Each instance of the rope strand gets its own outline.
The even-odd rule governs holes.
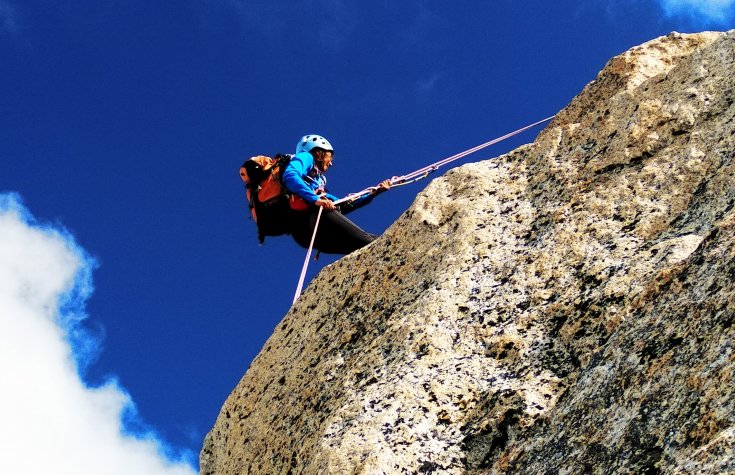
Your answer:
[[[316,220],[312,237],[310,243],[303,266],[298,284],[294,297],[292,304],[295,304],[301,294],[310,258],[315,240],[316,235],[320,220],[321,215],[324,208],[320,206],[318,212]]]
[[[403,176],[393,177],[390,181],[391,187],[409,184],[424,178],[435,171],[442,166],[465,157],[466,156],[512,137],[538,125],[549,121],[556,116],[551,116],[494,139],[482,144],[439,161]],[[334,202],[336,205],[359,198],[365,194],[373,192],[377,190],[378,186],[371,186],[361,191],[354,193]]]

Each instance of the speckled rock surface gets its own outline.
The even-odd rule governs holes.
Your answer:
[[[564,109],[533,143],[493,160],[462,166],[433,181],[405,214],[374,243],[324,269],[280,324],[226,402],[199,456],[202,474],[557,473],[715,473],[735,471],[734,345],[735,206],[735,32],[664,36],[618,56]]]

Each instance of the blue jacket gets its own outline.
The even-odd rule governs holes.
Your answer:
[[[282,175],[282,184],[292,193],[296,194],[310,204],[314,204],[319,198],[319,194],[333,201],[338,201],[337,197],[331,194],[326,191],[326,177],[315,165],[313,157],[309,152],[302,152],[293,156],[285,168]],[[343,203],[340,207],[341,212],[345,214],[369,203],[374,198],[375,194],[368,194],[358,198],[351,202]]]
[[[319,198],[316,193],[326,193],[326,178],[324,174],[318,170],[314,163],[313,156],[307,152],[302,152],[293,156],[285,168],[282,175],[282,183],[290,192],[296,194],[310,204],[314,204]],[[327,198],[333,201],[337,201],[337,197],[327,194]]]

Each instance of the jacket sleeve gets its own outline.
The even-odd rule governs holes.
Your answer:
[[[313,157],[308,152],[303,152],[293,156],[285,168],[282,175],[282,183],[286,189],[302,198],[308,203],[313,204],[319,199],[310,186],[306,183],[304,179],[314,166]]]
[[[360,208],[369,204],[380,192],[373,192],[371,193],[367,193],[354,199],[355,200],[347,201],[339,205],[341,214],[345,215]]]

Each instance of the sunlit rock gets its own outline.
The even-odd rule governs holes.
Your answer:
[[[433,181],[378,241],[324,269],[280,324],[224,405],[200,455],[202,474],[555,473],[718,473],[735,471],[735,328],[735,165],[735,31],[727,33],[673,34],[652,41],[612,59],[596,79],[531,143],[496,159],[462,166]]]

